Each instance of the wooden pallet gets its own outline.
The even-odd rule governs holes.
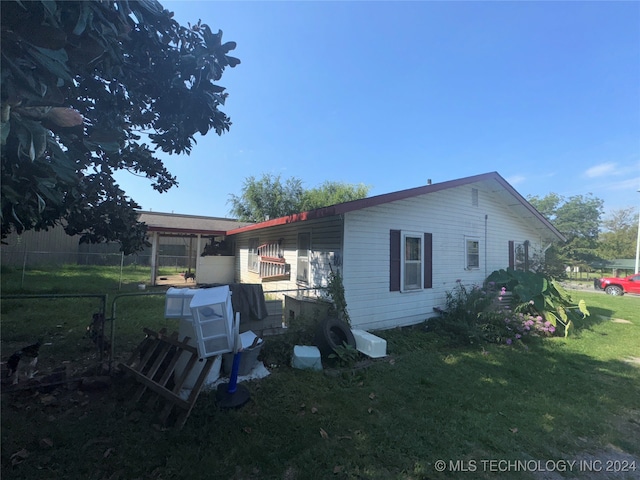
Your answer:
[[[134,351],[128,361],[119,365],[125,372],[133,376],[140,384],[133,396],[134,403],[139,402],[148,391],[150,395],[147,404],[147,408],[154,409],[158,400],[165,401],[158,415],[163,425],[167,424],[171,414],[175,406],[176,418],[175,425],[178,429],[182,428],[195,404],[196,400],[213,365],[215,357],[209,357],[205,359],[205,364],[196,381],[194,386],[186,400],[180,397],[180,392],[185,382],[198,362],[199,358],[196,347],[188,344],[189,336],[179,342],[177,331],[167,336],[165,328],[157,333],[144,327],[147,337]],[[186,366],[183,372],[175,372],[176,365],[180,356],[189,355]]]

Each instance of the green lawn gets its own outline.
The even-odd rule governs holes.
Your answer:
[[[127,398],[127,380],[117,378],[110,390],[86,394],[76,391],[53,392],[54,402],[46,394],[2,395],[2,477],[17,479],[169,479],[173,478],[276,479],[350,479],[535,478],[531,472],[491,473],[489,460],[567,460],[589,456],[604,463],[613,446],[629,458],[640,458],[640,297],[612,297],[592,292],[575,294],[586,301],[592,314],[567,338],[539,339],[525,346],[490,345],[454,348],[422,327],[377,332],[387,340],[389,356],[364,368],[325,372],[296,371],[285,365],[291,338],[266,338],[265,355],[282,360],[266,379],[248,383],[252,401],[238,410],[219,410],[212,393],[202,393],[183,430],[160,429],[152,412],[135,410]],[[149,297],[141,307],[118,305],[118,311],[136,327],[161,322],[163,297]],[[451,472],[453,466],[476,466],[476,472]],[[18,335],[15,307],[11,307],[12,329]],[[614,478],[637,478],[640,464],[636,464],[636,472]],[[437,459],[446,461],[444,472],[437,471]],[[581,478],[578,472],[564,474],[566,478]],[[4,338],[5,314],[1,319]]]

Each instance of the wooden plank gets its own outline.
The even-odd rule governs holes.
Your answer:
[[[189,403],[173,392],[159,385],[155,382],[134,369],[130,368],[126,365],[121,365],[126,371],[132,375],[135,379],[143,384],[148,388],[164,398],[168,399],[173,403],[182,408],[189,409]]]
[[[139,401],[147,390],[155,394],[147,402],[147,408],[155,407],[158,399],[163,399],[165,403],[159,416],[162,422],[166,423],[174,407],[180,409],[177,415],[176,427],[181,428],[185,423],[210,372],[214,362],[214,357],[208,357],[187,400],[179,396],[182,386],[192,371],[198,360],[198,354],[196,348],[188,344],[189,337],[179,341],[177,331],[168,337],[164,329],[159,334],[145,327],[146,338],[134,352],[129,361],[130,365],[121,363],[120,367],[134,378],[140,385],[133,398],[135,402]],[[176,381],[172,391],[166,385],[175,369],[178,360],[181,355],[188,355],[189,359],[184,371]],[[158,380],[154,380],[164,363],[165,368]],[[139,354],[147,349],[142,359]]]

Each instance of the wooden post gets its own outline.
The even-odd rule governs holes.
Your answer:
[[[157,270],[157,265],[158,245],[159,241],[157,231],[152,233],[151,241],[152,245],[150,262],[151,266],[151,271],[150,286],[156,286]]]

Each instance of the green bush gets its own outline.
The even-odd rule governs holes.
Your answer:
[[[543,317],[545,322],[557,328],[559,322],[563,327],[565,338],[574,321],[590,315],[585,303],[582,299],[576,304],[560,284],[550,276],[540,273],[529,271],[519,271],[511,269],[502,269],[493,272],[487,279],[486,283],[503,288],[513,293],[516,303],[515,312],[535,317],[539,316]]]
[[[446,293],[446,300],[445,307],[440,316],[429,321],[429,328],[449,338],[455,344],[472,344],[487,340],[495,335],[489,325],[485,325],[485,321],[482,314],[489,311],[497,299],[497,292],[490,289],[477,286],[467,289],[459,279],[456,285],[452,291]]]
[[[491,343],[504,343],[509,345],[536,337],[553,335],[556,331],[556,325],[533,312],[514,311],[502,301],[508,290],[503,285],[499,290],[494,281],[487,281],[482,287],[474,286],[469,289],[458,280],[456,287],[446,294],[446,306],[439,317],[428,321],[430,329],[449,338],[452,343],[464,345],[486,342]]]

